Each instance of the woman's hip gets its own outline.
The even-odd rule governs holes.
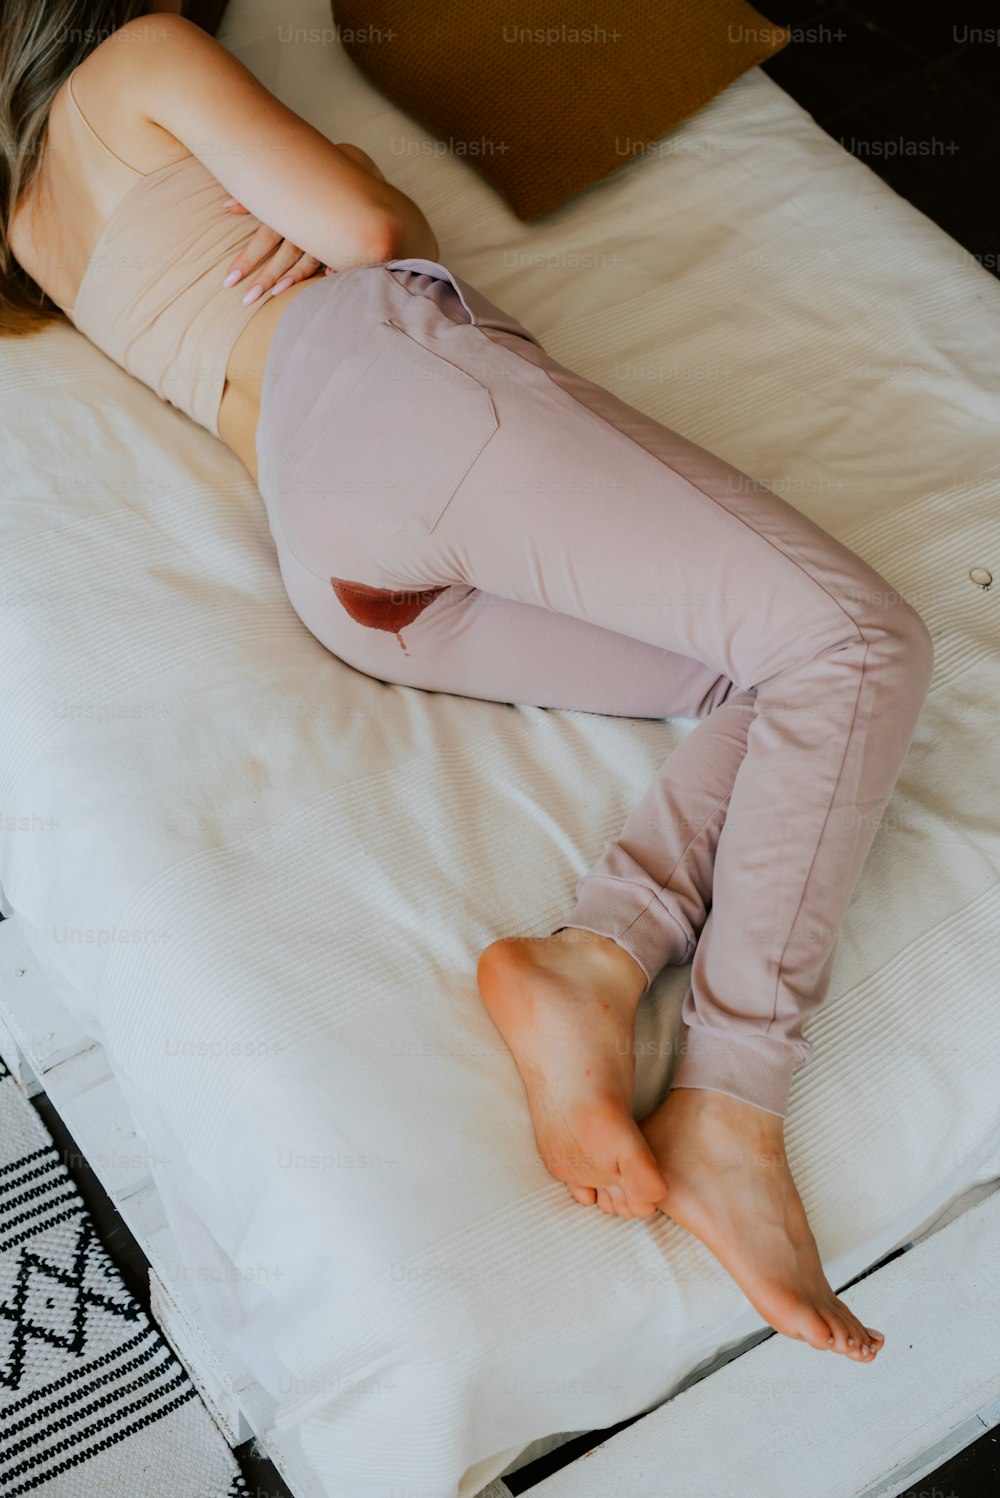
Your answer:
[[[537,340],[512,315],[508,315],[438,262],[408,258],[373,267],[362,267],[318,280],[304,289],[280,320],[270,343],[261,392],[260,455],[269,469],[273,457],[291,447],[299,451],[322,430],[325,416],[333,416],[341,399],[350,394],[353,413],[358,409],[358,392],[353,388],[364,373],[366,392],[374,387],[367,368],[383,350],[396,354],[402,340],[388,350],[385,326],[418,341],[442,362],[471,359],[485,332],[538,346]],[[448,375],[427,359],[417,368],[394,359],[384,361],[374,375],[389,376],[382,389],[395,398],[405,393],[401,386]]]
[[[304,290],[282,319],[273,338],[264,375],[256,440],[258,479],[278,545],[290,547],[298,563],[322,578],[361,576],[357,569],[377,567],[380,550],[391,553],[393,542],[417,542],[431,534],[449,502],[499,426],[493,391],[498,380],[511,378],[511,367],[499,368],[496,353],[501,344],[542,349],[536,339],[515,319],[436,261],[410,259],[351,270]]]
[[[858,640],[892,592],[882,577],[804,514],[736,468],[553,359],[523,325],[436,261],[410,260],[352,271],[303,293],[278,328],[266,372],[258,440],[259,478],[276,542],[331,592],[331,607],[351,608],[351,586],[418,596],[443,587],[471,587],[512,600],[553,609],[707,663],[743,686],[752,686],[799,658]]]

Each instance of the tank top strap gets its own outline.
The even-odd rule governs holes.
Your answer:
[[[125,161],[102,139],[86,117],[76,97],[73,84],[75,74],[79,68],[74,68],[67,80],[67,92],[76,114],[89,134],[97,143],[103,151],[137,178],[141,178],[146,175]]]

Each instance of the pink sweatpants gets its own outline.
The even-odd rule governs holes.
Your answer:
[[[672,1085],[715,1089],[784,1117],[792,1075],[812,1054],[802,1028],[826,996],[841,921],[915,729],[934,666],[931,637],[919,615],[872,568],[775,493],[551,358],[523,325],[437,262],[409,258],[328,278],[299,295],[280,324],[268,360],[257,440],[260,485],[289,598],[309,630],[343,661],[378,679],[478,698],[620,715],[701,719],[668,758],[618,836],[576,888],[576,903],[559,924],[607,935],[633,955],[651,982],[663,966],[694,961],[682,1009],[685,1042]]]

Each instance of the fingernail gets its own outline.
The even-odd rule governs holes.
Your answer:
[[[854,1339],[849,1337],[847,1340],[847,1345],[853,1347],[855,1344]]]
[[[242,278],[243,272],[239,268],[234,268],[228,274],[223,283],[223,287],[229,287],[233,285]]]
[[[264,289],[260,284],[255,284],[246,294],[243,299],[244,305],[250,305],[263,295]]]
[[[292,276],[286,276],[277,282],[271,290],[271,296],[274,296],[287,289],[293,284]]]

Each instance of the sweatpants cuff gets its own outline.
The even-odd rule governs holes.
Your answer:
[[[643,886],[596,875],[586,877],[581,883],[577,902],[560,926],[586,930],[611,938],[632,956],[646,975],[647,981],[642,997],[647,993],[659,971],[668,963],[681,964],[687,959],[690,944],[685,933],[656,897],[655,892]]]
[[[690,1087],[708,1089],[723,1093],[784,1118],[787,1114],[792,1077],[802,1060],[788,1044],[765,1036],[722,1034],[700,1027],[686,1026],[681,1058],[670,1087]]]

